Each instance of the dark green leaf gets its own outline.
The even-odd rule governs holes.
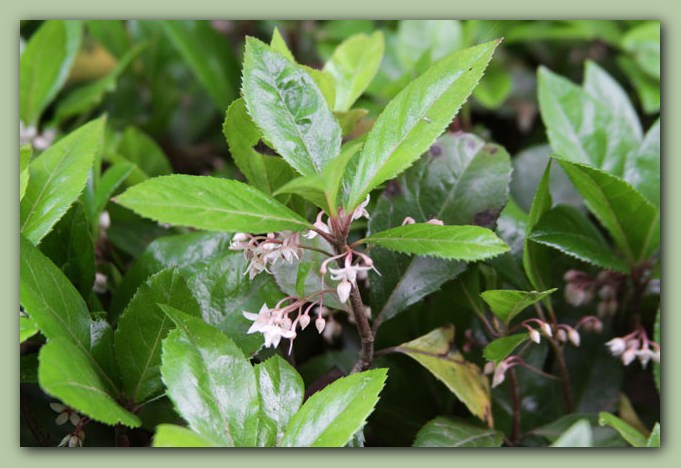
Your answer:
[[[208,93],[218,110],[222,113],[236,96],[236,92],[238,80],[238,66],[230,50],[229,43],[206,21],[163,21],[162,25],[167,36],[196,76]]]
[[[204,176],[172,175],[151,179],[130,188],[116,199],[117,202],[141,215],[159,222],[192,227],[199,229],[218,231],[271,232],[285,230],[298,231],[312,227],[306,220],[279,202],[256,189],[240,182]]]
[[[255,372],[260,398],[260,404],[262,413],[261,424],[267,418],[274,428],[274,436],[270,445],[279,445],[289,421],[295,414],[303,403],[304,389],[303,380],[294,368],[283,359],[276,355],[255,366]]]
[[[345,377],[337,380],[309,398],[298,412],[291,419],[284,436],[281,445],[285,447],[342,447],[348,443],[356,432],[363,427],[367,418],[371,414],[378,399],[378,395],[384,385],[387,375],[387,369],[374,369]]]
[[[466,361],[460,353],[451,350],[454,337],[454,329],[451,325],[434,330],[427,334],[409,342],[399,345],[395,350],[408,355],[426,368],[466,405],[473,414],[491,426],[493,425],[492,413],[488,381],[475,364]]]
[[[344,112],[349,110],[357,99],[366,89],[374,77],[380,65],[384,50],[384,41],[382,32],[378,31],[369,36],[365,34],[354,35],[340,44],[324,67],[324,71],[328,72],[333,78],[335,83],[336,93],[334,112]]]
[[[126,27],[126,22],[119,20],[88,20],[86,23],[88,31],[100,44],[116,57],[123,57],[130,48],[130,39]]]
[[[551,164],[552,160],[549,160],[542,178],[540,182],[533,200],[527,221],[523,252],[523,264],[525,272],[533,287],[538,290],[545,290],[549,288],[545,280],[550,277],[549,272],[549,263],[548,259],[549,249],[530,240],[530,236],[542,216],[552,208],[552,198],[549,189],[549,185],[551,170]]]
[[[545,213],[535,226],[529,238],[533,241],[551,247],[580,260],[610,270],[622,272],[628,271],[628,267],[625,261],[615,255],[599,231],[581,211],[569,206],[559,205]]]
[[[647,201],[643,196],[627,183],[616,177],[588,166],[559,159],[558,161],[584,199],[586,206],[610,233],[619,249],[631,264],[647,259],[659,245],[660,235],[659,210]]]
[[[385,181],[394,177],[411,165],[419,156],[425,152],[451,121],[474,88],[482,75],[499,41],[492,41],[487,43],[456,52],[435,64],[422,75],[411,83],[394,99],[388,105],[378,118],[369,135],[362,151],[356,171],[353,175],[347,208],[353,208],[360,204],[371,190]]]
[[[39,358],[40,362],[38,370],[38,375],[41,388],[49,394],[59,399],[67,405],[92,419],[112,425],[121,424],[131,427],[138,427],[141,423],[139,418],[121,407],[107,391],[107,385],[96,370],[92,367],[92,362],[83,350],[66,337],[57,337],[49,341],[41,350]]]
[[[256,380],[253,369],[237,346],[220,331],[198,319],[166,306],[161,307],[177,326],[163,342],[162,364],[161,371],[168,395],[181,415],[188,423],[190,428],[206,439],[217,445],[251,447],[256,445],[260,410]]]
[[[503,433],[487,428],[478,427],[462,421],[444,417],[438,417],[426,424],[418,433],[413,446],[418,447],[500,447],[504,437]]]
[[[247,38],[244,62],[244,74],[243,93],[249,113],[275,150],[293,167],[303,175],[309,175],[320,171],[339,154],[341,135],[340,127],[329,109],[322,93],[308,73],[265,44],[253,38]]]
[[[494,314],[507,324],[517,315],[526,308],[550,295],[558,289],[554,288],[543,292],[531,291],[503,290],[488,290],[480,294],[483,300],[487,303]]]
[[[117,148],[117,153],[122,157],[122,161],[111,155],[114,163],[127,162],[135,164],[136,168],[130,176],[128,181],[131,185],[142,182],[148,178],[172,173],[172,168],[167,157],[155,141],[140,130],[134,127],[128,127],[123,133]]]
[[[24,197],[21,201],[20,218],[22,234],[35,244],[38,244],[64,214],[79,195],[85,186],[91,166],[102,139],[105,119],[100,118],[81,127],[57,142],[29,164],[30,180]]]
[[[126,395],[134,402],[140,403],[161,393],[163,389],[160,377],[161,355],[161,342],[174,327],[172,322],[160,308],[160,305],[168,305],[200,318],[201,312],[197,303],[184,280],[176,270],[165,270],[151,277],[145,284],[140,287],[119,320],[115,336],[116,357],[121,374]]]
[[[397,227],[370,235],[365,241],[394,251],[419,255],[424,255],[456,260],[475,261],[493,257],[509,250],[508,246],[492,232],[488,229],[477,226],[446,226],[422,223]]]
[[[493,341],[486,346],[483,351],[483,356],[490,361],[500,362],[507,357],[522,343],[528,339],[528,333],[521,333],[500,338]]]
[[[42,113],[56,95],[67,80],[71,67],[80,47],[82,35],[82,29],[80,21],[49,20],[45,22],[30,39],[20,59],[20,117],[22,122],[29,126],[37,126]]]

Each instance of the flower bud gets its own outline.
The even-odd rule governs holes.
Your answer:
[[[567,334],[563,328],[559,328],[557,331],[557,337],[558,341],[563,342],[567,342],[568,338]]]
[[[483,374],[488,375],[492,374],[493,373],[495,369],[495,365],[493,361],[488,361],[485,365],[483,369]]]
[[[617,337],[619,338],[614,338],[607,342],[606,345],[612,355],[617,356],[621,355],[625,351],[626,347],[626,343],[624,339]]]
[[[544,322],[541,323],[541,328],[544,334],[548,336],[548,337],[552,337],[553,335],[551,327],[548,323]]]
[[[622,361],[625,366],[631,364],[636,357],[637,351],[635,348],[628,348],[622,355]]]
[[[493,389],[505,381],[505,373],[508,369],[508,365],[502,360],[497,366],[494,372],[492,386]]]
[[[442,220],[435,218],[429,219],[431,220],[426,221],[427,224],[440,225],[444,225],[444,223]]]
[[[569,328],[567,334],[568,332],[568,337],[570,341],[575,347],[579,347],[581,342],[580,335],[574,328]]]
[[[575,280],[580,277],[583,273],[579,270],[571,269],[566,272],[563,277],[564,281],[569,282],[571,282]]]
[[[528,331],[530,339],[534,342],[538,344],[541,342],[540,333],[536,330],[532,328],[528,328]]]
[[[315,326],[319,333],[321,334],[325,328],[326,322],[320,315],[315,321]]]
[[[300,326],[301,330],[304,330],[309,324],[311,319],[310,318],[308,314],[305,314],[300,317],[298,321],[299,321]]]
[[[345,279],[341,281],[337,288],[337,292],[340,303],[346,303],[349,297],[352,288],[352,284]]]

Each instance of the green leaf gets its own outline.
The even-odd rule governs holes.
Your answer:
[[[20,343],[22,343],[36,334],[40,331],[38,326],[30,317],[20,316],[19,320],[20,322]]]
[[[20,215],[21,233],[36,245],[47,234],[78,197],[87,182],[88,174],[102,139],[105,119],[100,118],[79,128],[57,142],[29,164],[30,180],[24,197],[21,201]]]
[[[191,430],[184,427],[171,424],[162,424],[156,427],[152,445],[154,447],[216,447],[217,445],[211,440],[202,436]]]
[[[645,113],[650,114],[659,113],[661,97],[660,80],[652,77],[642,70],[640,66],[632,59],[626,56],[620,56],[617,61],[619,66],[626,75],[636,89],[642,107]]]
[[[126,26],[126,21],[116,20],[87,20],[86,23],[88,31],[100,44],[116,57],[123,57],[130,48],[130,40]]]
[[[656,423],[646,443],[646,447],[651,448],[660,448],[660,424]]]
[[[543,292],[531,291],[501,290],[488,290],[480,294],[483,300],[487,303],[494,314],[507,324],[516,316],[529,306],[537,302],[542,300],[557,290],[557,287]]]
[[[415,441],[413,447],[473,447],[477,448],[486,447],[501,447],[504,435],[500,432],[492,429],[479,427],[459,420],[443,417],[437,417],[426,424],[418,433]]]
[[[556,441],[551,444],[551,447],[593,447],[593,435],[590,423],[585,419],[580,419],[567,429]]]
[[[256,445],[260,410],[256,380],[253,369],[237,346],[227,337],[215,328],[198,319],[167,306],[161,307],[177,326],[163,342],[161,373],[169,396],[179,413],[188,423],[190,428],[206,439],[217,445],[251,447]]]
[[[20,117],[22,122],[29,126],[37,126],[42,113],[65,83],[74,60],[80,48],[82,33],[81,23],[77,21],[71,21],[51,20],[45,21],[28,42],[20,60]]]
[[[628,272],[628,267],[625,261],[615,255],[599,231],[580,210],[569,206],[559,205],[544,214],[534,228],[529,238],[533,241],[556,249],[579,260],[610,270],[622,272]]]
[[[549,262],[548,257],[549,251],[547,247],[537,244],[529,239],[536,225],[542,216],[552,208],[552,198],[549,189],[552,160],[549,160],[533,200],[527,221],[523,251],[523,265],[525,272],[533,287],[538,290],[544,290],[548,289],[545,279],[549,279]]]
[[[425,57],[429,65],[462,47],[463,42],[461,22],[456,20],[403,20],[399,22],[396,54],[403,68],[409,70],[416,66]]]
[[[207,21],[161,21],[163,29],[167,36],[205,89],[219,111],[223,112],[233,99],[237,97],[236,92],[238,80],[238,66],[227,42]]]
[[[105,208],[114,192],[121,186],[132,173],[135,167],[132,163],[120,162],[114,164],[108,168],[97,184],[94,196],[94,205],[90,215],[92,219],[99,219],[99,215]]]
[[[511,74],[500,65],[496,65],[493,61],[478,85],[473,91],[473,95],[478,102],[489,109],[496,109],[504,103],[512,91],[513,85]]]
[[[624,421],[611,413],[601,412],[599,415],[599,424],[602,426],[606,425],[611,427],[617,431],[628,443],[635,447],[645,447],[647,443],[647,439],[644,435]]]
[[[273,31],[270,45],[272,49],[279,53],[293,63],[296,63],[296,61],[289,49],[285,41],[281,35],[277,27],[275,27]]]
[[[507,357],[522,343],[528,339],[528,333],[521,333],[500,338],[493,341],[486,346],[483,351],[483,355],[487,360],[496,362],[498,363]]]
[[[419,156],[425,152],[451,121],[474,88],[491,58],[498,41],[492,41],[487,43],[456,52],[436,63],[422,75],[407,86],[386,107],[377,120],[369,134],[361,155],[357,169],[352,179],[347,208],[352,209],[361,203],[372,189],[397,175],[411,165]]]
[[[383,57],[384,49],[384,41],[382,31],[377,31],[370,36],[365,34],[357,34],[347,39],[340,44],[324,67],[324,71],[328,72],[334,79],[336,91],[334,112],[344,112],[348,111],[369,85],[377,72]]]
[[[106,384],[108,391],[113,395],[117,393],[117,387],[104,368],[97,361],[93,355],[93,343],[91,337],[91,316],[85,303],[78,292],[60,269],[56,266],[28,240],[20,236],[20,301],[24,309],[38,326],[43,335],[49,340],[60,338],[68,339],[90,362],[90,366],[96,371],[99,379]]]
[[[541,115],[547,130],[547,134],[553,150],[571,161],[590,165],[618,176],[622,176],[628,155],[638,147],[640,139],[631,129],[630,124],[623,114],[616,113],[614,109],[575,84],[541,66],[538,73],[538,93]]]
[[[660,21],[649,21],[628,31],[622,39],[622,47],[633,55],[634,59],[645,72],[656,79],[660,80],[660,65],[661,61],[660,52]]]
[[[142,43],[129,50],[118,62],[115,68],[106,76],[97,80],[74,89],[68,93],[65,97],[59,100],[54,120],[59,123],[68,118],[88,113],[101,103],[106,94],[114,92],[116,88],[117,81],[133,60],[147,47],[147,43]]]
[[[660,119],[658,118],[648,131],[645,136],[638,150],[629,157],[626,164],[624,176],[624,180],[630,184],[644,196],[650,203],[659,208],[660,204],[661,189],[660,182],[661,173],[660,148]]]
[[[61,336],[49,340],[47,344],[42,347],[39,357],[38,377],[41,388],[47,393],[60,400],[70,407],[94,420],[111,425],[121,424],[131,427],[137,427],[141,425],[139,418],[121,407],[107,391],[107,385],[92,365],[91,361],[83,350],[77,346],[67,337]]]
[[[254,149],[261,140],[261,135],[255,124],[247,112],[245,102],[241,97],[232,103],[227,111],[223,127],[223,131],[230,149],[230,153],[237,166],[251,184],[267,194],[271,194],[293,176],[293,172],[285,161],[280,158],[263,154]]]
[[[303,380],[296,370],[282,358],[275,355],[264,362],[256,365],[255,371],[262,414],[261,419],[267,418],[275,429],[273,439],[269,445],[279,445],[289,421],[296,413],[302,404],[305,390]]]
[[[309,175],[320,171],[340,153],[341,131],[321,92],[310,75],[285,57],[257,39],[247,38],[244,60],[244,81],[242,90],[249,114],[276,151],[295,169],[302,175]]]
[[[451,391],[476,416],[491,426],[493,422],[489,387],[487,379],[476,365],[466,361],[460,353],[452,351],[452,344],[454,340],[454,326],[446,326],[432,331],[427,334],[409,342],[399,345],[395,350],[405,354],[417,361],[427,369]]]
[[[494,224],[498,213],[507,201],[509,180],[511,172],[510,158],[502,147],[485,143],[474,135],[445,133],[417,163],[398,178],[390,182],[377,202],[369,224],[369,233],[379,232],[400,225],[408,215],[418,222],[424,222],[433,217],[440,219],[447,225],[479,224],[491,228]],[[465,265],[461,262],[425,257],[412,257],[376,247],[370,254],[381,276],[370,273],[372,309],[388,319],[440,288],[442,284],[460,274]]]
[[[660,233],[659,210],[647,201],[643,196],[627,183],[616,177],[588,166],[559,159],[559,163],[582,196],[587,207],[609,232],[616,244],[628,261],[632,265],[648,258],[660,244]]]
[[[41,251],[57,266],[63,271],[71,282],[78,290],[83,298],[89,300],[95,279],[95,249],[90,227],[90,222],[80,201],[76,201],[54,228],[43,240],[40,246]]]
[[[115,201],[141,215],[159,222],[215,231],[272,232],[284,230],[300,231],[312,227],[306,220],[279,202],[254,188],[236,181],[203,176],[172,175],[154,178],[132,187],[118,197]]]
[[[174,327],[172,322],[160,308],[160,304],[171,306],[194,316],[201,317],[201,310],[184,280],[176,270],[163,270],[150,278],[138,290],[119,320],[115,336],[115,345],[116,357],[123,381],[123,387],[129,400],[140,403],[161,393],[163,388],[160,376],[161,356],[161,342]]]
[[[28,167],[32,157],[32,148],[30,144],[25,144],[20,147],[20,195],[19,200],[23,199],[29,180],[30,175]]]
[[[509,250],[508,246],[492,232],[488,229],[477,226],[447,226],[419,223],[394,228],[370,235],[364,241],[395,251],[419,255],[424,255],[456,260],[475,261],[493,257]]]
[[[118,163],[127,161],[136,165],[136,168],[130,176],[128,182],[132,185],[143,181],[150,177],[171,174],[173,171],[167,157],[155,141],[136,127],[127,127],[122,136],[117,148],[117,154],[121,156],[122,161],[110,154],[114,163]]]
[[[283,447],[343,447],[351,440],[354,434],[364,426],[367,418],[371,413],[378,400],[378,395],[384,385],[387,375],[387,369],[375,369],[350,375],[337,380],[309,398],[298,412],[291,419],[281,443]]]
[[[637,113],[623,88],[603,69],[593,61],[587,60],[585,68],[585,72],[583,85],[584,91],[599,101],[605,106],[609,108],[612,114],[620,116],[627,124],[632,134],[639,140],[642,138],[643,134],[640,122]]]

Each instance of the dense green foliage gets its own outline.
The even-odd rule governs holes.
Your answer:
[[[21,444],[25,446],[280,447],[343,447],[660,446],[660,25],[654,21],[128,21],[31,21],[21,23],[19,184],[20,190],[20,280]]]

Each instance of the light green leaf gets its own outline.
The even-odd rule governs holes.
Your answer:
[[[487,303],[494,314],[507,324],[517,315],[531,305],[542,300],[558,289],[554,288],[543,292],[531,291],[501,290],[488,290],[480,294],[483,300]]]
[[[551,445],[551,447],[593,447],[593,433],[589,421],[585,419],[580,419],[571,426],[555,441]]]
[[[101,103],[106,94],[114,92],[116,88],[117,81],[121,75],[128,67],[133,60],[146,48],[148,44],[142,43],[129,50],[118,62],[115,68],[106,76],[97,80],[74,89],[68,93],[65,97],[59,100],[54,120],[59,123],[69,118],[82,114],[86,114],[92,110]]]
[[[90,362],[90,366],[97,372],[98,377],[106,386],[107,390],[114,396],[118,390],[116,385],[92,354],[91,325],[91,316],[85,303],[75,288],[60,269],[56,266],[29,241],[20,236],[20,296],[21,304],[48,340],[60,338],[68,339]]]
[[[622,47],[633,55],[634,59],[645,72],[656,79],[660,80],[660,65],[661,61],[660,52],[660,21],[649,21],[628,31],[622,39]]]
[[[463,43],[461,22],[456,20],[403,20],[399,22],[396,49],[398,59],[405,70],[410,70],[425,58],[427,64],[431,64],[461,48]]]
[[[645,136],[638,151],[634,152],[628,160],[625,169],[624,180],[630,184],[637,190],[651,203],[659,208],[660,206],[661,187],[660,134],[660,119],[658,118],[648,131]]]
[[[105,48],[116,57],[123,57],[130,48],[130,38],[126,26],[126,21],[116,20],[87,20],[86,23],[88,32]]]
[[[163,342],[161,374],[169,396],[179,413],[188,423],[190,428],[206,439],[220,446],[256,447],[260,410],[256,380],[253,368],[236,345],[217,329],[196,318],[192,317],[169,306],[160,306],[177,326]]]
[[[538,96],[542,118],[547,129],[547,134],[553,150],[571,161],[590,165],[618,176],[623,175],[627,157],[640,145],[640,139],[631,129],[630,122],[621,114],[616,113],[614,109],[575,84],[541,66],[538,73]]]
[[[239,98],[232,103],[227,111],[223,127],[223,131],[230,149],[230,153],[237,166],[251,184],[267,194],[271,194],[285,182],[293,176],[293,172],[285,161],[278,157],[261,154],[253,148],[261,141],[261,135],[248,113],[243,98]]]
[[[120,162],[110,166],[99,180],[94,195],[94,203],[93,210],[91,214],[92,219],[99,219],[99,215],[105,208],[114,192],[122,185],[131,174],[135,167],[132,163]]]
[[[427,369],[451,391],[476,416],[489,425],[493,427],[493,421],[489,385],[487,379],[476,365],[466,361],[460,353],[452,351],[451,345],[454,339],[454,326],[446,326],[432,331],[427,334],[409,342],[399,345],[395,350],[405,354],[417,361]]]
[[[140,403],[163,392],[160,372],[161,360],[161,342],[174,327],[172,322],[160,308],[160,305],[169,305],[197,317],[202,315],[197,303],[184,280],[176,270],[163,270],[150,278],[139,288],[119,320],[115,336],[115,345],[116,357],[123,381],[123,387],[129,400]]]
[[[365,34],[357,34],[347,39],[340,44],[324,67],[324,71],[328,72],[333,78],[335,83],[336,95],[334,112],[344,112],[348,111],[369,85],[377,72],[383,56],[384,48],[384,41],[382,31],[377,31],[370,36]]]
[[[643,133],[637,113],[623,88],[602,68],[593,61],[587,60],[585,68],[585,72],[583,85],[584,91],[599,101],[605,106],[609,108],[612,114],[620,116],[627,124],[632,134],[639,140],[643,137]]]
[[[38,375],[40,386],[46,393],[60,400],[80,413],[94,420],[111,425],[121,424],[131,427],[137,427],[141,425],[139,418],[121,407],[107,391],[107,385],[93,367],[92,362],[81,348],[77,346],[68,338],[63,335],[49,340],[47,344],[42,347],[39,357]]]
[[[255,373],[258,386],[258,392],[260,396],[261,415],[261,424],[266,418],[274,428],[274,436],[269,445],[279,445],[289,421],[296,413],[302,404],[305,390],[302,378],[292,366],[279,356],[275,355],[264,362],[255,366]]]
[[[544,214],[534,228],[529,238],[533,241],[556,249],[579,260],[610,270],[622,272],[628,272],[628,267],[625,261],[615,255],[599,231],[580,210],[569,206],[559,205]]]
[[[548,289],[545,279],[550,277],[549,273],[548,248],[531,241],[530,237],[536,225],[542,216],[552,208],[552,197],[549,189],[552,160],[549,160],[533,200],[527,221],[523,251],[523,265],[525,272],[533,287],[538,290],[544,290]]]
[[[618,247],[631,266],[648,258],[660,244],[660,232],[659,211],[631,186],[619,178],[585,165],[573,163],[562,159],[558,159],[559,163],[582,196],[587,207],[609,232]]]
[[[256,189],[240,182],[204,176],[172,175],[154,178],[132,187],[114,200],[141,215],[159,222],[215,231],[272,232],[284,230],[300,231],[312,227],[306,220],[279,202]]]
[[[191,430],[184,427],[170,424],[162,424],[156,427],[152,445],[154,447],[214,447],[218,446],[213,441],[202,436]]]
[[[339,154],[341,141],[341,131],[321,92],[310,75],[285,57],[257,39],[247,38],[244,62],[244,80],[242,90],[249,114],[276,151],[294,168],[302,175],[309,175],[320,171]]]
[[[20,343],[22,343],[36,334],[40,331],[38,325],[29,317],[24,316],[20,316],[19,320],[20,322]]]
[[[270,45],[272,49],[279,53],[293,63],[296,63],[296,61],[285,42],[277,27],[275,27],[273,31]]]
[[[647,444],[647,439],[644,435],[624,421],[611,413],[601,412],[599,415],[599,424],[602,426],[606,425],[611,427],[617,431],[628,443],[635,447],[645,447]]]
[[[425,152],[451,121],[479,81],[499,41],[490,42],[456,52],[436,63],[422,75],[407,86],[388,105],[378,118],[368,136],[360,157],[357,169],[353,175],[347,208],[352,209],[361,203],[372,189],[397,175],[408,167]]]
[[[236,96],[236,92],[238,80],[238,66],[227,42],[207,21],[161,21],[165,33],[210,96],[219,111],[223,112]]]
[[[20,117],[22,122],[29,126],[37,126],[42,113],[65,83],[74,60],[80,48],[82,33],[81,21],[71,21],[51,20],[45,22],[30,39],[20,59]]]
[[[85,186],[92,163],[101,143],[105,119],[100,118],[79,128],[57,142],[29,164],[30,180],[24,197],[21,201],[20,215],[21,233],[36,245],[47,234],[78,197]]]
[[[647,441],[646,446],[646,447],[651,448],[659,448],[660,446],[660,424],[656,423]]]
[[[458,420],[445,417],[438,417],[428,422],[417,434],[413,447],[473,447],[477,448],[488,447],[501,447],[504,435],[500,432],[492,429],[475,426],[469,423]]]
[[[477,226],[447,226],[419,223],[394,228],[373,234],[363,240],[366,242],[399,252],[437,257],[456,260],[475,261],[493,257],[509,250],[508,246],[490,230]]]
[[[20,200],[23,199],[29,180],[30,175],[28,167],[32,157],[32,148],[30,144],[25,144],[20,147]]]
[[[650,114],[654,114],[659,112],[660,108],[661,93],[660,80],[649,75],[644,71],[641,68],[634,60],[627,56],[620,56],[617,61],[619,66],[626,75],[636,89],[642,107],[645,113]]]
[[[375,369],[350,375],[337,380],[309,398],[298,412],[291,419],[281,443],[285,447],[343,447],[351,440],[354,434],[364,426],[367,418],[371,413],[378,400],[378,395],[384,385],[387,375],[387,369]]]
[[[492,62],[479,84],[473,91],[473,95],[478,102],[489,109],[495,109],[501,106],[506,100],[512,91],[513,83],[510,73],[501,66]]]
[[[417,222],[425,222],[432,217],[440,219],[447,225],[475,224],[490,228],[494,226],[498,213],[507,201],[509,180],[511,172],[510,158],[505,150],[497,145],[487,144],[475,135],[461,133],[457,134],[445,133],[416,163],[398,178],[390,182],[377,202],[369,222],[369,233],[378,232],[401,225],[404,219],[409,216]],[[370,254],[381,276],[370,273],[372,310],[388,319],[440,288],[442,284],[458,275],[465,267],[465,263],[428,257],[412,257],[376,247]]]
[[[528,333],[521,333],[500,338],[493,341],[486,346],[483,351],[483,355],[487,360],[496,362],[498,363],[510,355],[517,347],[528,339]]]

